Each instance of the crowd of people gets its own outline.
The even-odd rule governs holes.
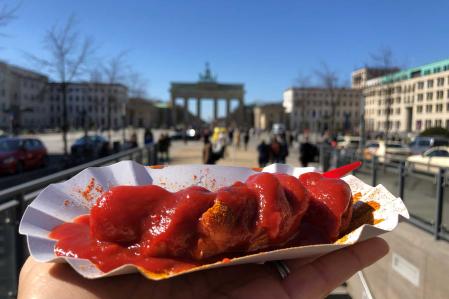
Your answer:
[[[272,136],[269,144],[264,140],[257,146],[258,158],[259,167],[264,167],[270,163],[286,163],[286,159],[289,154],[289,145],[286,138],[285,134],[280,135]]]
[[[228,148],[230,147],[235,150],[241,150],[248,151],[248,145],[251,139],[261,139],[257,146],[257,158],[259,167],[264,167],[269,164],[276,163],[286,163],[289,152],[292,145],[297,142],[296,150],[299,150],[299,161],[301,166],[305,167],[309,166],[311,162],[317,162],[319,153],[316,143],[327,144],[332,148],[334,141],[329,134],[323,134],[320,142],[312,142],[307,132],[301,135],[298,135],[288,131],[278,134],[270,134],[268,138],[264,138],[262,134],[255,129],[223,128],[211,129],[207,128],[200,131],[200,136],[203,141],[202,160],[203,164],[215,164],[221,159],[226,158]],[[159,155],[159,159],[161,163],[168,163],[170,159],[171,138],[167,132],[160,134],[157,140],[157,148]],[[150,145],[155,143],[155,138],[151,129],[147,128],[144,132],[144,145]],[[137,139],[134,133],[132,140],[137,144]]]
[[[207,129],[203,131],[203,140],[204,142],[202,160],[204,164],[215,164],[219,160],[226,157],[227,151],[227,146],[233,146],[233,148],[239,150],[241,146],[242,139],[245,152],[248,148],[248,144],[250,139],[251,132],[248,130],[242,130],[231,128],[229,129],[219,129],[214,132],[211,141],[211,132]]]

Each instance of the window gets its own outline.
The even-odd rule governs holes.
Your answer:
[[[443,86],[444,84],[444,79],[445,78],[441,77],[437,79],[437,86]]]
[[[432,112],[432,105],[426,105],[426,112]]]
[[[439,120],[435,120],[435,126],[437,127],[441,127],[442,125],[442,120],[438,119]]]
[[[417,97],[417,101],[423,101],[423,94],[418,94]],[[449,96],[449,92],[448,90],[448,94]]]
[[[423,106],[419,105],[418,107],[417,105],[417,113],[422,113],[423,109]],[[449,110],[449,102],[447,105],[447,106]]]
[[[418,81],[417,88],[418,89],[423,89],[424,87],[424,82],[420,81],[419,83]]]
[[[396,114],[400,114],[400,108],[396,108]]]
[[[428,80],[427,83],[427,88],[432,88],[433,86],[433,80]]]
[[[426,95],[426,99],[428,100],[432,100],[433,98],[433,93],[431,92],[427,92]]]
[[[436,98],[439,99],[443,99],[444,95],[444,91],[440,90],[441,91],[437,91],[436,94]]]
[[[443,110],[443,104],[437,104],[436,107],[436,112],[442,112]]]
[[[401,98],[399,97],[397,98],[396,99],[396,103],[399,103],[397,104],[401,103]]]
[[[446,119],[446,126],[445,124],[446,129],[449,129],[449,119]]]
[[[428,151],[426,154],[427,157],[449,157],[449,152],[445,150],[439,149],[434,149],[436,150]]]
[[[432,124],[431,120],[426,120],[425,123],[425,129],[427,129],[431,127],[432,125]]]
[[[397,130],[399,130],[400,126],[400,121],[396,121],[395,124],[396,131]]]
[[[422,121],[421,120],[417,120],[416,123],[416,128],[417,130],[421,130],[422,125]]]

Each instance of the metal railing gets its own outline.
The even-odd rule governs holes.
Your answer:
[[[432,234],[434,238],[449,241],[449,189],[449,170],[445,168],[422,163],[411,163],[404,159],[396,156],[388,156],[381,157],[373,156],[366,160],[361,154],[356,151],[348,153],[344,153],[338,150],[333,150],[326,155],[332,160],[323,166],[340,166],[356,160],[364,162],[362,167],[354,171],[354,175],[369,183],[373,186],[378,184],[382,184],[393,194],[401,198],[408,208],[410,215],[408,222]]]
[[[15,298],[17,295],[18,276],[23,263],[28,255],[24,237],[18,234],[18,226],[23,213],[27,205],[36,197],[40,190],[52,183],[60,182],[68,179],[88,167],[103,166],[126,159],[133,160],[146,165],[154,165],[158,163],[157,146],[153,145],[147,147],[130,149],[68,169],[0,191],[0,298]]]
[[[347,164],[354,161],[363,161],[362,167],[353,172],[354,175],[373,186],[380,184],[384,185],[389,191],[403,200],[407,207],[411,218],[407,222],[433,235],[436,240],[442,240],[449,241],[449,169],[425,163],[408,162],[405,157],[400,157],[393,155],[388,155],[380,157],[374,156],[367,158],[361,153],[355,150],[351,151],[334,150],[327,148],[321,148],[320,151],[320,165],[325,170],[331,167],[336,167]],[[363,270],[358,272],[358,275],[365,298],[374,298],[374,295],[370,288],[367,278]]]

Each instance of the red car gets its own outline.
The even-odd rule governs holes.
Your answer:
[[[19,173],[25,170],[45,166],[47,158],[47,150],[41,141],[37,139],[25,138],[0,138],[0,174],[8,174]]]

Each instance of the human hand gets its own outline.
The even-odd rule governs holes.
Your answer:
[[[39,263],[30,258],[25,263],[20,274],[19,291],[18,299],[61,298],[59,299],[72,298],[88,299],[99,298],[106,299],[124,298],[128,299],[141,298],[161,299],[168,298],[198,299],[205,298],[243,298],[274,299],[320,298],[324,297],[358,271],[372,264],[388,253],[388,245],[383,239],[374,238],[331,253],[309,262],[300,259],[284,261],[292,272],[287,278],[282,280],[276,270],[266,265],[258,265],[252,264],[208,270],[185,275],[162,281],[151,281],[139,274],[133,274],[93,280],[85,279],[78,274],[67,264]]]

